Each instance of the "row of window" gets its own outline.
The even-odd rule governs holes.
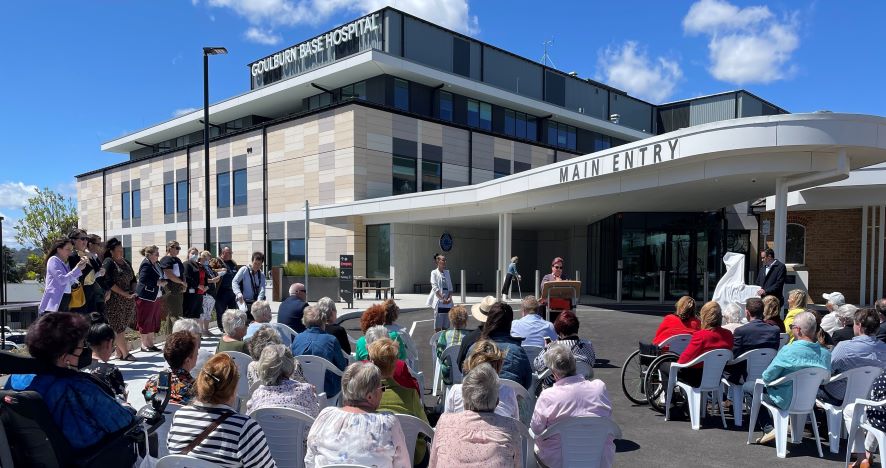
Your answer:
[[[393,175],[392,185],[393,195],[410,193],[414,193],[418,191],[417,177],[417,160],[413,158],[393,155]],[[442,164],[438,162],[423,160],[421,167],[421,176],[422,184],[421,191],[437,190],[442,188]]]
[[[216,177],[217,187],[217,207],[221,208],[233,206],[245,206],[247,202],[247,172],[245,168],[231,172],[218,173]],[[164,215],[188,212],[188,195],[189,185],[188,181],[179,181],[175,183],[164,184]],[[141,204],[140,189],[130,191],[125,191],[121,193],[122,220],[141,219]],[[233,198],[231,191],[233,177]]]
[[[305,239],[301,238],[296,238],[285,241],[281,239],[272,240],[268,240],[267,252],[268,266],[278,266],[288,262],[296,261],[301,262],[305,262]],[[288,244],[288,252],[285,251],[286,244]]]

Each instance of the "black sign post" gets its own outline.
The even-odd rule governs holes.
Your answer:
[[[347,304],[348,308],[353,308],[353,255],[340,255],[339,277],[340,281],[340,299]]]

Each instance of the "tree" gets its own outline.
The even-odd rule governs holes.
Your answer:
[[[3,254],[5,258],[5,264],[4,266],[6,274],[5,276],[8,283],[22,283],[22,273],[14,259],[12,250],[5,246],[3,246]]]
[[[38,249],[43,252],[47,252],[54,240],[66,236],[73,228],[77,227],[78,219],[76,207],[72,199],[64,196],[48,188],[38,189],[35,195],[29,199],[22,209],[24,216],[19,220],[14,228],[16,241],[23,246]]]

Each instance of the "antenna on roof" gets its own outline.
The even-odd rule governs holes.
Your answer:
[[[554,42],[552,37],[551,39],[543,42],[544,52],[541,61],[542,65],[547,65],[549,62],[551,67],[556,68],[556,67],[549,53],[548,54],[549,47],[552,47]]]

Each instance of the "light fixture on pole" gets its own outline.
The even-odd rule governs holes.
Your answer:
[[[209,166],[210,162],[209,153],[210,126],[209,121],[209,105],[208,96],[209,92],[208,69],[208,59],[209,55],[214,55],[227,54],[227,49],[223,47],[203,47],[203,63],[204,115],[203,119],[204,129],[204,194],[205,198],[204,215],[205,220],[204,243],[204,250],[211,251],[210,216]]]

